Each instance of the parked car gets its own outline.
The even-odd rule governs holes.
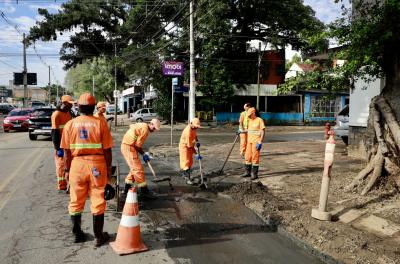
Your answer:
[[[30,108],[20,108],[10,111],[10,112],[3,122],[3,126],[4,132],[8,132],[12,130],[23,131],[28,131],[29,127],[29,125],[28,121],[30,118],[32,113],[32,109]]]
[[[51,117],[52,113],[56,110],[55,108],[45,107],[43,108],[39,108],[35,110],[32,114],[30,119],[29,120],[29,139],[32,140],[37,140],[38,135],[45,136],[51,136]]]
[[[115,105],[108,105],[106,108],[106,114],[109,115],[115,114]],[[118,111],[117,114],[121,114],[122,112],[118,107]]]
[[[131,114],[130,119],[132,121],[141,122],[145,121],[149,121],[154,118],[157,118],[157,114],[155,112],[152,108],[142,108]]]
[[[39,108],[44,107],[47,105],[43,102],[39,101],[32,101],[31,104],[32,109],[35,109]]]
[[[0,113],[4,115],[10,114],[9,113],[10,111],[14,109],[14,108],[11,104],[5,103],[0,103]]]
[[[346,105],[337,115],[336,120],[336,124],[333,129],[334,129],[335,135],[339,138],[341,138],[346,145],[348,144],[349,126],[349,105]]]

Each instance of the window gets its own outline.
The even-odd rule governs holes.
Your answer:
[[[147,109],[142,109],[142,114],[148,114],[149,112],[149,110]]]
[[[151,114],[155,113],[153,109],[151,109],[153,108],[149,109],[149,111]]]
[[[335,117],[335,115],[340,109],[340,97],[334,98],[336,99],[331,99],[325,96],[311,96],[311,115],[314,117]]]
[[[33,114],[34,116],[39,117],[50,117],[55,110],[51,109],[39,109],[41,110],[36,110]]]

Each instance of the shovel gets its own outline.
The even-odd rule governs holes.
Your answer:
[[[205,183],[203,174],[202,165],[201,159],[202,158],[198,159],[199,163],[199,165],[201,180],[200,185],[198,187],[202,189],[208,189],[207,184]],[[197,153],[200,157],[201,156],[200,153],[200,149],[201,148],[197,147]]]
[[[150,162],[151,161],[148,161],[146,162],[149,167],[150,171],[151,170],[153,177],[153,178],[152,182],[156,183],[161,182],[168,181],[170,189],[173,190],[174,190],[174,189],[171,183],[171,177],[168,176],[159,178],[160,177],[157,177],[155,172]]]
[[[232,152],[232,150],[233,150],[239,136],[239,134],[237,134],[235,138],[231,148],[225,160],[225,162],[224,162],[222,167],[219,172],[219,175],[222,175],[223,171],[224,168]]]

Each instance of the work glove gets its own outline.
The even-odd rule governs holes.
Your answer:
[[[146,163],[151,160],[151,158],[148,152],[146,152],[145,154],[144,152],[142,159],[143,157],[143,161]]]
[[[197,148],[199,148],[201,144],[199,143],[201,142],[197,142],[196,145]]]
[[[197,160],[201,160],[202,159],[202,155],[201,157],[198,153],[196,156],[195,154],[195,159]]]
[[[259,152],[260,151],[262,147],[262,143],[258,143],[256,144],[256,148]]]
[[[63,149],[58,149],[56,153],[57,156],[62,158],[63,156],[64,158],[64,153]]]

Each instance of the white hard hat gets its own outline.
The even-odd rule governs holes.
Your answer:
[[[149,122],[154,126],[155,130],[160,130],[160,126],[161,126],[159,119],[153,119]]]

